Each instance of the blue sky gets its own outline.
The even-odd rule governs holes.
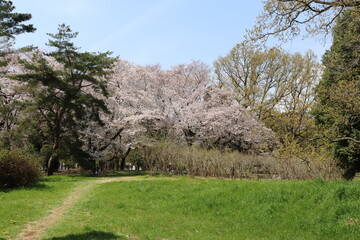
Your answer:
[[[98,52],[113,51],[114,55],[140,65],[155,64],[161,64],[165,70],[174,65],[182,63],[188,63],[194,60],[200,60],[210,65],[220,56],[226,55],[235,44],[241,42],[244,38],[246,28],[251,28],[262,8],[261,0],[12,0],[17,12],[31,13],[33,17],[30,22],[38,29],[35,33],[18,36],[16,47],[33,44],[47,51],[46,43],[48,39],[47,33],[56,33],[58,24],[64,23],[70,25],[74,31],[78,31],[79,35],[75,42],[84,51],[94,51]],[[324,42],[310,39],[306,40],[299,38],[284,45],[285,49],[291,52],[303,52],[310,48],[320,57],[328,46],[324,46]]]

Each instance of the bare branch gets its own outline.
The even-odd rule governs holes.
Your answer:
[[[252,40],[260,40],[262,39],[266,41],[269,36],[273,36],[284,42],[299,35],[301,31],[301,26],[305,26],[307,34],[303,36],[327,34],[332,27],[336,18],[346,9],[350,9],[360,13],[360,1],[356,0],[334,0],[330,1],[320,0],[268,0],[264,2],[264,11],[258,18],[257,24],[255,26],[252,30],[248,31],[248,38]]]

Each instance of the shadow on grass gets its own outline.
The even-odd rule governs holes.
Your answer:
[[[46,177],[39,182],[77,182],[80,180],[76,179],[67,179],[62,176],[58,177],[59,176],[53,176],[49,177]],[[74,177],[76,176],[69,175],[69,177]],[[83,175],[82,175],[81,177],[87,177]]]
[[[41,190],[53,188],[51,187],[47,185],[46,185],[40,181],[40,182],[34,184],[29,186],[24,187],[24,189],[28,189]]]
[[[53,188],[44,184],[40,182],[30,185],[26,186],[15,187],[9,188],[0,188],[0,192],[10,192],[14,190],[24,189],[29,190],[41,190]],[[2,240],[1,237],[0,240]]]
[[[74,174],[70,172],[69,174],[65,174],[67,173],[65,172],[62,174],[63,175],[75,178],[85,177],[96,178],[118,177],[139,176],[149,175],[149,172],[143,171],[106,171],[101,174],[102,175],[97,175],[90,173]]]
[[[9,192],[13,190],[23,189],[38,190],[42,190],[52,188],[52,187],[45,184],[43,183],[54,182],[58,183],[63,182],[79,182],[86,179],[87,178],[104,178],[119,177],[142,176],[150,175],[155,176],[159,175],[161,174],[155,172],[139,171],[106,171],[105,174],[100,176],[89,173],[90,174],[83,174],[85,173],[79,174],[75,174],[71,172],[70,171],[67,175],[65,171],[60,175],[54,175],[50,177],[44,177],[40,179],[40,181],[32,185],[27,186],[23,187],[5,188],[0,188],[0,192]]]
[[[119,236],[112,233],[99,231],[92,231],[87,233],[81,234],[70,234],[65,236],[59,237],[49,238],[45,240],[110,240],[121,239],[125,239],[127,238],[123,236]]]
[[[140,176],[149,175],[149,173],[145,171],[107,171],[104,176],[100,176],[103,177],[121,177],[136,176]]]

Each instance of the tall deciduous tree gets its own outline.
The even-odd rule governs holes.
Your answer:
[[[238,100],[248,107],[256,114],[258,118],[267,122],[270,127],[274,128],[278,131],[291,133],[295,136],[299,134],[304,128],[305,119],[313,100],[312,93],[312,89],[317,80],[319,73],[319,65],[314,54],[309,50],[304,56],[298,53],[290,54],[285,52],[279,48],[273,48],[269,49],[244,42],[235,46],[226,57],[221,57],[214,63],[216,76],[220,87],[229,88],[238,95]]]
[[[358,12],[347,10],[338,19],[333,32],[333,44],[330,50],[327,51],[323,58],[323,63],[325,67],[323,77],[316,89],[317,95],[317,104],[314,113],[317,124],[328,130],[324,136],[332,142],[334,155],[339,161],[339,166],[344,169],[344,178],[348,179],[352,179],[357,171],[360,171],[360,20]]]
[[[224,57],[219,57],[214,63],[216,76],[220,87],[229,88],[237,94],[239,100],[243,103],[245,107],[253,110],[259,119],[262,119],[264,114],[271,110],[286,94],[286,90],[285,83],[289,77],[290,73],[285,66],[288,61],[288,56],[281,52],[281,50],[276,48],[270,49],[263,48],[243,42],[238,44]]]
[[[19,59],[19,64],[23,67],[24,74],[13,75],[12,78],[26,83],[26,89],[30,97],[27,107],[36,112],[39,123],[43,126],[43,148],[47,148],[48,156],[47,162],[48,176],[58,169],[59,158],[64,157],[75,157],[80,158],[86,155],[81,149],[82,143],[78,132],[85,127],[88,121],[94,121],[102,124],[98,114],[103,111],[107,111],[104,101],[97,97],[95,93],[104,96],[108,96],[105,81],[112,72],[112,67],[117,58],[110,57],[111,52],[99,53],[79,52],[78,48],[74,46],[72,39],[76,37],[77,33],[72,31],[68,26],[63,24],[59,26],[57,34],[48,34],[53,39],[49,40],[48,46],[53,47],[55,50],[45,55],[40,51],[36,51],[31,55],[30,59],[25,58]]]

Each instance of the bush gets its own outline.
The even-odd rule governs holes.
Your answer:
[[[36,182],[41,178],[42,174],[39,163],[35,157],[15,151],[0,150],[0,188],[11,188],[30,185]]]

